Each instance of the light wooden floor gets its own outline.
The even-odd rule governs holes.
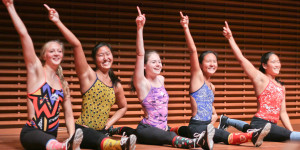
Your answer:
[[[277,142],[264,142],[262,146],[260,147],[253,147],[253,144],[249,142],[250,143],[245,143],[241,145],[227,145],[220,143],[214,145],[214,150],[255,150],[259,149],[270,150],[300,150],[300,142],[283,142],[285,143]],[[0,145],[1,149],[6,150],[16,150],[23,149],[20,143],[19,138],[20,129],[0,129]],[[174,150],[177,148],[173,148],[169,145],[163,146],[148,145],[138,144],[136,146],[136,150],[157,150],[155,149],[164,150]],[[61,129],[63,130],[59,130],[58,137],[58,141],[63,141],[67,136],[66,129]],[[293,124],[294,130],[296,131],[300,131],[300,124]],[[231,132],[237,132],[234,128],[229,128],[230,133]],[[114,137],[117,138],[119,137]]]

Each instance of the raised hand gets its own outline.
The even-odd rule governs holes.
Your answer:
[[[183,28],[187,28],[189,23],[189,17],[186,15],[185,17],[181,11],[180,10],[181,21],[180,19],[180,24],[181,24]]]
[[[232,33],[226,20],[225,22],[225,27],[223,27],[223,35],[228,39],[230,39],[232,37]]]
[[[141,28],[145,26],[144,25],[146,21],[145,14],[142,14],[139,7],[137,5],[138,15],[136,19],[137,28]]]
[[[59,15],[57,11],[53,8],[51,8],[46,4],[44,4],[44,7],[48,10],[49,14],[49,20],[50,20],[55,23],[59,21]]]
[[[7,7],[8,7],[12,5],[13,5],[13,0],[2,0],[3,4]]]

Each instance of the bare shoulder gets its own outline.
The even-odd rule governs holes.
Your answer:
[[[165,77],[161,75],[159,75],[158,78],[160,81],[164,83],[165,81]]]
[[[119,91],[123,91],[123,87],[121,83],[119,82],[118,81],[115,87],[114,85],[114,90],[117,94]]]
[[[213,92],[215,93],[215,85],[214,87],[213,83],[211,83],[211,87]]]

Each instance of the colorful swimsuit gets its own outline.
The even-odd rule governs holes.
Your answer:
[[[195,100],[197,104],[197,114],[191,118],[195,120],[206,121],[210,121],[212,117],[212,105],[214,101],[214,95],[212,90],[210,89],[209,88],[205,82],[204,83],[201,88],[194,92],[190,94]]]
[[[45,83],[38,89],[35,92],[27,94],[29,100],[33,103],[35,114],[35,116],[30,120],[26,122],[26,125],[29,126],[40,129],[41,130],[50,133],[57,133],[57,131],[59,124],[60,103],[62,102],[64,97],[62,89],[58,90],[55,89],[50,86],[46,81],[46,74],[45,76]]]
[[[279,119],[280,112],[282,100],[284,99],[284,91],[283,87],[278,86],[270,80],[268,85],[264,91],[258,96],[259,107],[258,112],[254,115],[257,117],[262,119],[267,120],[276,124]]]
[[[90,89],[86,91],[83,95],[82,99],[83,99],[82,105],[82,109],[81,114],[76,123],[80,125],[84,125],[94,129],[97,130],[101,130],[104,128],[107,121],[109,117],[110,110],[113,105],[115,102],[115,95],[114,88],[106,85],[97,78],[94,83],[90,88]]]
[[[163,130],[166,130],[167,124],[168,110],[168,106],[169,96],[164,86],[158,87],[159,88],[154,87],[153,88],[151,84],[151,88],[148,94],[145,99],[141,102],[143,108],[147,111],[148,117],[143,119],[140,123],[152,125],[151,126],[159,128]]]

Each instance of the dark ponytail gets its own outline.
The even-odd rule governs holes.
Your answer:
[[[263,64],[267,64],[268,61],[271,55],[274,55],[272,54],[277,55],[273,52],[266,52],[268,53],[264,53],[261,58],[261,63],[259,68],[259,72],[260,71],[265,74],[266,72],[263,66]],[[276,78],[275,77],[275,82],[276,80],[279,84],[284,85],[284,83],[280,81]]]
[[[92,51],[92,57],[96,65],[96,55],[99,49],[100,48],[104,46],[107,46],[110,50],[112,54],[112,49],[110,44],[103,42],[98,42],[100,43],[96,44]],[[113,86],[117,86],[117,83],[120,82],[121,82],[121,81],[118,76],[115,75],[112,68],[110,68],[108,73],[110,78],[112,82],[112,83]]]

